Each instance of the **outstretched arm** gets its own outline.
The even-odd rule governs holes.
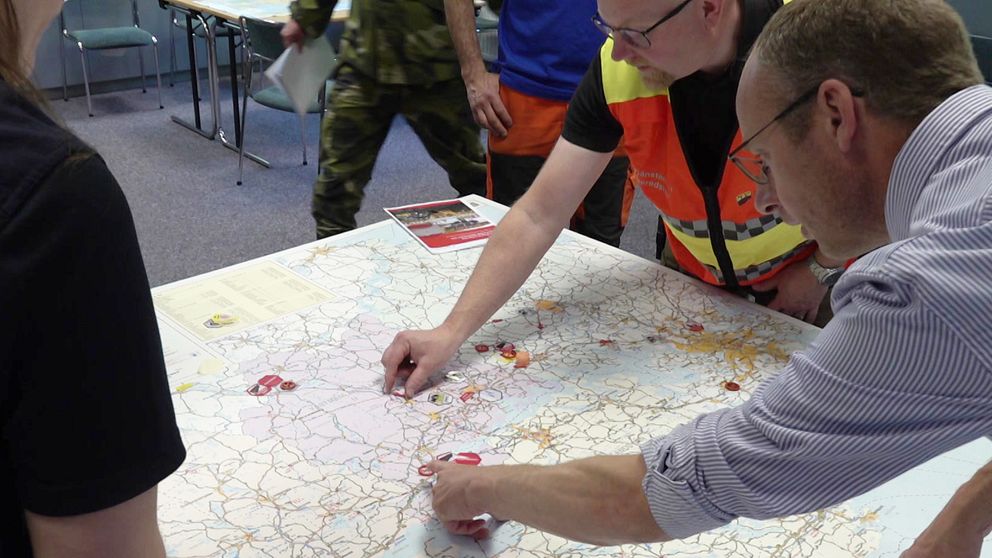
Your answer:
[[[406,394],[409,398],[425,385],[430,376],[456,352],[457,348],[512,296],[526,280],[558,236],[611,157],[611,153],[600,153],[581,148],[563,139],[557,144],[529,190],[513,207],[500,223],[487,243],[478,263],[453,309],[442,325],[433,330],[400,332],[384,353],[382,360],[385,370],[385,392],[391,391],[398,378],[407,378]]]

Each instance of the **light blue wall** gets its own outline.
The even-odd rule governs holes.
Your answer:
[[[131,0],[70,0],[65,5],[63,11],[68,29],[121,26],[131,25]],[[150,77],[149,86],[153,86],[154,72],[154,59],[150,48],[111,51],[89,51],[90,84],[134,78],[139,77],[138,52],[143,51],[146,75]],[[62,80],[59,58],[60,36],[59,22],[57,18],[44,35],[39,46],[34,75],[36,83],[43,89],[61,88]],[[141,26],[157,37],[161,67],[165,81],[170,64],[169,38],[170,22],[169,12],[160,8],[157,0],[138,0],[138,8]],[[66,40],[66,64],[69,86],[82,84],[82,70],[78,50]],[[185,37],[182,29],[176,29],[176,48],[177,68],[188,69],[188,62]],[[226,65],[228,58],[225,38],[218,49],[221,63]],[[199,66],[205,67],[206,60],[202,40],[198,38]],[[176,75],[180,79],[188,79],[188,74],[182,76]]]

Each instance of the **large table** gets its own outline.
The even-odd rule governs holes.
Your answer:
[[[729,556],[768,557],[899,556],[954,491],[992,456],[992,443],[983,439],[936,459],[871,492],[830,509],[773,521],[741,520],[688,541],[594,549],[509,522],[496,527],[492,540],[479,542],[446,534],[430,509],[430,485],[416,468],[441,452],[477,452],[485,464],[514,463],[549,464],[592,455],[637,451],[638,444],[702,413],[740,403],[818,333],[816,328],[744,301],[635,256],[565,231],[521,290],[459,351],[433,387],[409,401],[382,393],[381,354],[398,330],[436,326],[446,316],[473,268],[481,248],[432,256],[391,220],[153,290],[177,416],[189,454],[185,464],[159,486],[160,521],[169,557],[445,556]],[[531,365],[521,369],[492,349],[503,341],[531,354]],[[472,195],[465,200],[494,221],[501,218],[506,208]],[[274,386],[267,395],[251,395],[259,381]],[[282,390],[279,381],[295,381],[296,389]],[[489,345],[488,352],[476,352],[475,344]]]

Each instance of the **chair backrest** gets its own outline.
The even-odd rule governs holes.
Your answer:
[[[69,30],[66,25],[65,12],[66,7],[73,3],[78,4],[78,8],[80,13],[80,21],[83,21],[83,25],[80,26],[81,29],[92,29],[93,26],[86,27],[83,15],[83,6],[85,2],[82,0],[65,0],[65,5],[59,14],[60,25],[63,35]],[[132,23],[134,27],[140,27],[140,21],[138,9],[137,0],[130,0],[131,8]],[[105,6],[102,11],[107,12]],[[103,27],[116,27],[116,25]]]
[[[282,25],[248,17],[241,17],[240,21],[242,29],[244,45],[249,59],[256,58],[271,62],[280,56],[284,50],[280,33]]]

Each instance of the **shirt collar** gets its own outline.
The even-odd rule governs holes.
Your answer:
[[[970,127],[974,120],[988,114],[992,103],[992,88],[985,85],[975,85],[958,92],[948,98],[922,120],[909,137],[895,158],[890,176],[886,198],[885,218],[891,241],[903,240],[910,237],[914,209],[946,152],[959,140],[963,131]]]

